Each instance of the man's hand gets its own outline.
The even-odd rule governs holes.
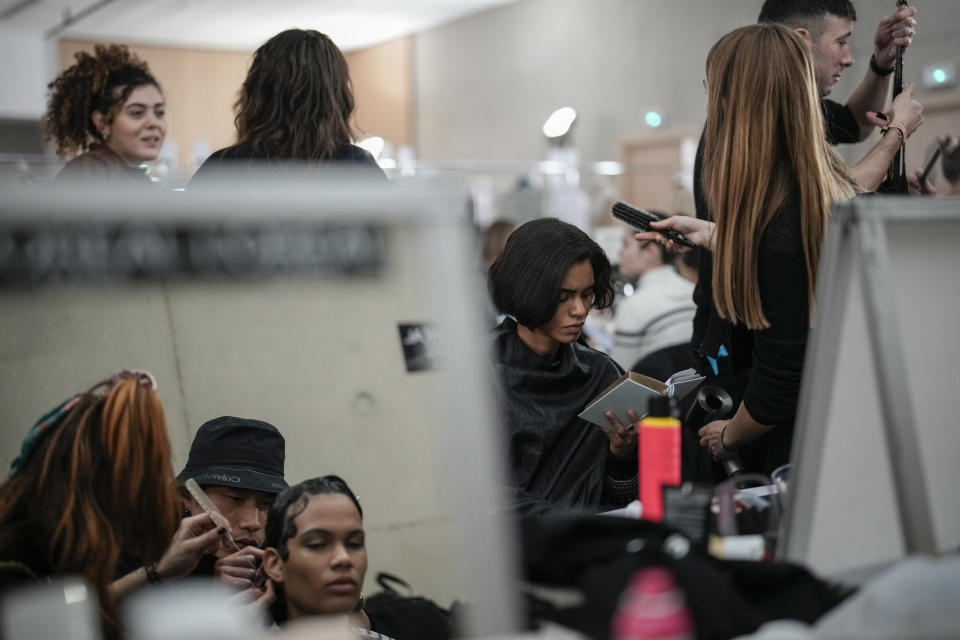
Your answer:
[[[609,411],[605,414],[611,426],[603,429],[610,442],[609,449],[614,456],[626,458],[637,453],[637,425],[640,420],[639,416],[632,410],[628,410],[627,415],[631,422],[629,426],[623,426],[613,412]]]
[[[901,46],[905,48],[909,47],[916,32],[917,21],[915,20],[916,8],[912,6],[906,6],[900,8],[894,13],[884,18],[879,23],[875,35],[874,42],[875,46],[874,59],[878,66],[885,69],[893,68],[896,60],[897,47]]]

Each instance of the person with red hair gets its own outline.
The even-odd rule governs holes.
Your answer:
[[[196,564],[202,552],[219,547],[219,533],[207,513],[178,521],[178,501],[163,410],[153,375],[146,372],[125,370],[62,402],[38,420],[25,437],[19,456],[12,463],[10,476],[0,487],[0,591],[59,575],[81,575],[97,594],[105,637],[119,637],[116,600],[138,584],[135,575],[113,582],[121,553],[135,557],[146,567],[140,570],[148,581],[152,575],[186,575]]]

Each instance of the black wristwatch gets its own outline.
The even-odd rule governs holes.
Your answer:
[[[869,61],[870,68],[877,76],[882,77],[888,76],[895,71],[893,67],[886,69],[879,66],[875,59],[875,55],[871,55],[870,62]]]

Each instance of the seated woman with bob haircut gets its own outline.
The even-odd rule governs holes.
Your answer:
[[[356,496],[343,479],[334,474],[307,480],[292,486],[278,494],[268,514],[265,533],[265,550],[262,561],[263,570],[272,583],[276,598],[271,609],[275,622],[282,625],[289,621],[316,616],[350,616],[352,624],[363,637],[387,638],[377,632],[375,621],[363,609],[362,587],[367,567],[367,556],[362,508]]]
[[[512,487],[518,511],[540,513],[554,507],[581,508],[595,511],[622,506],[637,498],[637,414],[630,411],[631,425],[623,425],[610,413],[610,429],[601,429],[577,417],[590,400],[623,373],[610,357],[585,345],[579,339],[590,308],[608,308],[613,301],[612,268],[602,249],[579,228],[556,219],[539,219],[520,226],[507,240],[502,256],[489,269],[489,288],[495,307],[508,316],[493,333],[493,362],[500,384]]]

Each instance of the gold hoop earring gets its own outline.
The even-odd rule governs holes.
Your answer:
[[[360,597],[356,606],[355,607],[354,612],[358,612],[363,610],[364,601],[364,597],[362,592],[361,591],[360,596]]]

